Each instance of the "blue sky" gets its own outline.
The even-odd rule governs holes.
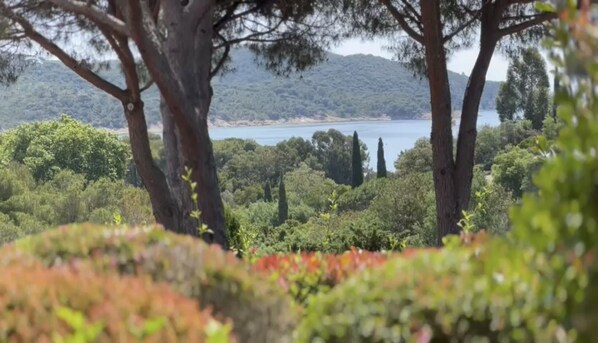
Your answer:
[[[378,40],[364,41],[360,39],[351,39],[331,50],[333,52],[341,55],[364,54],[369,54],[392,59],[393,56],[388,52],[384,50],[385,41],[381,39]],[[452,71],[469,75],[477,57],[477,49],[474,48],[461,51],[450,57],[449,64],[449,69]],[[506,80],[506,74],[508,66],[508,60],[498,54],[494,54],[487,76],[487,80],[500,81]]]

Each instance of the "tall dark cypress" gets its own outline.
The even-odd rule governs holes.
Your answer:
[[[284,223],[287,221],[288,217],[288,205],[286,195],[285,185],[284,183],[283,176],[281,176],[279,186],[278,193],[279,191],[278,204],[278,221],[279,225]]]
[[[384,150],[382,138],[379,138],[377,154],[377,178],[382,178],[387,177],[386,161],[385,160],[384,154]]]
[[[267,181],[264,188],[264,201],[270,203],[268,202],[272,202],[272,196],[270,183],[271,182]]]
[[[560,81],[558,75],[558,67],[555,67],[554,78],[553,85],[554,89],[553,94],[553,109],[552,114],[554,119],[558,118],[557,117],[557,108],[556,97],[560,87]]]
[[[353,135],[352,158],[352,188],[356,188],[360,186],[363,182],[363,168],[361,154],[361,150],[358,135],[355,130]]]

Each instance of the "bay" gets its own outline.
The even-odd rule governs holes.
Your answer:
[[[388,170],[394,170],[394,162],[402,151],[412,148],[417,139],[430,136],[431,120],[394,120],[392,121],[363,121],[337,122],[310,124],[237,127],[231,127],[227,128],[215,127],[210,128],[210,135],[213,140],[219,140],[229,138],[253,139],[260,145],[273,145],[293,137],[299,137],[309,140],[316,131],[326,131],[330,129],[335,129],[347,135],[357,131],[360,139],[367,145],[370,157],[369,166],[375,169],[378,139],[382,138],[384,143],[385,155]],[[485,125],[496,126],[500,123],[498,115],[495,111],[479,111],[478,128]],[[459,120],[455,120],[453,128],[454,136],[457,132]]]

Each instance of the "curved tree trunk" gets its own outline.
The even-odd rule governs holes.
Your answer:
[[[181,214],[178,205],[172,195],[164,174],[156,164],[152,156],[145,117],[143,101],[138,101],[123,103],[128,129],[133,158],[142,182],[149,194],[153,212],[157,222],[169,230],[181,233]]]
[[[480,102],[485,85],[487,72],[498,41],[498,25],[496,17],[493,7],[487,7],[484,12],[482,20],[481,41],[480,51],[475,64],[472,70],[464,96],[457,144],[456,169],[457,209],[459,214],[464,210],[468,210],[471,196],[473,172],[475,153],[475,144],[477,136],[477,121]]]

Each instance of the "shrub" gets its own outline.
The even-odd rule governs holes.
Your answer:
[[[512,210],[511,215],[516,238],[539,251],[546,251],[555,270],[555,277],[551,285],[567,306],[566,315],[567,323],[577,331],[577,340],[583,342],[593,342],[598,333],[598,313],[596,307],[598,300],[598,266],[596,259],[598,244],[598,213],[596,209],[598,198],[598,99],[596,88],[598,81],[598,52],[596,4],[591,12],[575,9],[576,2],[567,2],[560,5],[568,6],[562,13],[561,22],[551,34],[555,41],[551,46],[558,49],[554,62],[565,74],[558,78],[561,82],[556,97],[558,105],[557,113],[564,124],[554,148],[558,152],[553,158],[548,158],[539,173],[535,176],[534,181],[539,190],[538,194],[526,194],[520,207]]]
[[[266,279],[251,274],[246,266],[231,253],[224,253],[218,246],[209,246],[200,241],[187,236],[180,236],[165,231],[160,228],[147,227],[141,228],[108,228],[89,225],[80,225],[60,228],[16,242],[16,248],[30,252],[41,259],[48,266],[69,264],[74,261],[87,265],[99,272],[128,275],[149,276],[153,281],[167,282],[176,290],[187,296],[197,299],[200,305],[212,307],[216,316],[233,319],[235,336],[244,337],[244,342],[286,342],[294,325],[289,300]]]
[[[227,328],[214,320],[207,311],[200,312],[194,301],[187,299],[171,290],[165,285],[156,285],[146,280],[108,276],[101,277],[89,272],[75,272],[64,269],[26,268],[19,266],[12,266],[2,270],[0,281],[0,341],[7,342],[97,342],[134,341],[157,342],[208,342],[212,341],[229,342]]]
[[[312,296],[319,293],[325,293],[349,277],[365,269],[383,264],[388,258],[387,254],[366,252],[353,249],[351,251],[338,255],[315,253],[310,253],[266,256],[258,260],[253,266],[254,270],[269,274],[286,291],[300,304],[307,304]]]
[[[344,282],[330,292],[312,299],[299,330],[299,342],[406,342],[493,341],[532,341],[545,342],[554,341],[566,333],[555,323],[561,301],[551,293],[551,282],[547,261],[517,248],[509,251],[509,258],[505,259],[504,251],[514,244],[505,240],[496,239],[485,245],[474,243],[470,246],[411,254],[401,258],[393,258],[379,269],[368,269]]]

